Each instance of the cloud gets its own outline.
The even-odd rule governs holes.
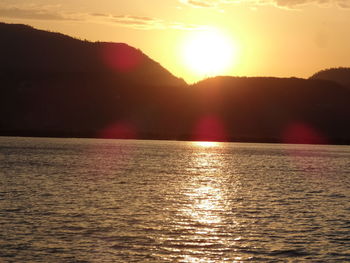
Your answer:
[[[7,18],[23,19],[40,20],[54,20],[58,21],[71,20],[80,20],[77,15],[74,16],[57,12],[53,6],[42,7],[32,6],[0,6],[0,17]]]
[[[101,22],[116,24],[123,26],[131,27],[137,29],[143,29],[147,30],[154,29],[165,29],[166,27],[164,23],[164,21],[154,18],[149,17],[145,17],[129,15],[119,15],[115,16],[109,15],[107,20]]]
[[[183,4],[187,4],[191,6],[201,8],[216,7],[220,2],[221,1],[209,0],[180,0]]]
[[[205,26],[184,23],[171,21],[171,22],[156,18],[143,16],[127,15],[115,15],[99,13],[92,13],[85,17],[86,21],[97,23],[102,23],[106,24],[122,26],[136,29],[145,30],[151,30],[155,29],[160,30],[170,29],[179,30],[202,30],[206,28]]]
[[[120,15],[116,16],[109,16],[109,18],[103,22],[117,24],[123,26],[131,27],[137,29],[142,29],[147,30],[158,29],[162,30],[164,29],[187,30],[201,30],[205,28],[205,26],[190,24],[178,22],[170,22],[156,18],[140,16],[126,15]]]
[[[316,4],[322,6],[337,6],[341,8],[350,8],[350,0],[178,0],[182,3],[195,7],[209,8],[216,7],[223,4],[231,4],[246,3],[250,4],[254,6],[263,5],[273,5],[277,7],[284,8],[293,9],[298,8],[304,5],[312,4]]]
[[[200,30],[204,28],[204,26],[171,21],[171,22],[151,17],[130,15],[114,15],[106,13],[70,13],[62,11],[61,10],[60,6],[44,6],[31,5],[5,6],[0,4],[0,17],[5,18],[28,20],[36,20],[67,21],[76,21],[92,23],[107,24],[126,27],[143,30],[150,30],[155,29],[162,30],[166,29],[185,30]]]
[[[289,8],[293,9],[298,8],[305,5],[312,4],[317,4],[317,5],[325,7],[330,6],[336,6],[342,8],[349,8],[350,6],[350,0],[260,0],[259,2],[263,4],[273,4],[276,6],[284,8]]]
[[[108,17],[109,15],[101,13],[90,13],[91,16],[102,17]]]

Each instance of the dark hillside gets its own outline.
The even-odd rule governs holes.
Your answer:
[[[217,77],[204,80],[190,87],[181,79],[177,78],[160,65],[138,50],[123,43],[110,43],[81,41],[61,34],[37,30],[27,26],[0,23],[0,135],[49,136],[60,136],[118,138],[240,141],[302,143],[350,143],[350,89],[345,85],[348,69],[320,72],[310,79],[284,78],[257,78]]]
[[[341,68],[334,68],[323,70],[313,75],[311,78],[312,79],[332,80],[333,81],[338,83],[342,85],[350,88],[350,68],[345,68],[339,67]]]
[[[205,109],[215,116],[219,116],[229,131],[230,136],[243,139],[257,141],[263,140],[268,141],[293,142],[311,142],[316,143],[342,141],[348,140],[350,131],[350,90],[330,81],[297,79],[298,78],[247,78],[225,77],[217,77],[202,81],[192,87],[198,91],[200,100],[198,100],[199,108]],[[289,135],[290,131],[298,128],[311,135],[294,134]],[[311,133],[319,134],[312,137]]]
[[[83,136],[95,136],[107,127],[120,122],[130,122],[143,132],[153,133],[157,126],[154,122],[156,118],[153,101],[145,101],[151,96],[160,95],[156,98],[173,96],[187,85],[183,80],[175,77],[158,63],[149,58],[139,50],[122,43],[91,42],[78,40],[61,34],[37,30],[28,26],[7,24],[0,23],[0,131],[4,134]],[[139,112],[148,117],[139,116]],[[149,118],[152,122],[146,123]]]

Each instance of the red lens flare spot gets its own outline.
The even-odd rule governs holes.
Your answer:
[[[283,142],[287,143],[302,144],[326,144],[327,140],[325,136],[310,125],[303,123],[297,122],[289,125],[288,125],[283,134]]]
[[[125,122],[118,122],[107,127],[101,132],[99,137],[101,138],[110,139],[137,139],[137,134],[135,126],[129,123]]]
[[[103,58],[106,65],[111,68],[118,71],[123,72],[130,72],[136,70],[140,65],[142,61],[142,53],[135,49],[124,44],[112,44],[103,48]]]
[[[198,141],[227,141],[228,137],[227,138],[227,133],[223,122],[217,117],[212,115],[211,115],[203,117],[199,120],[195,126],[193,133],[193,140]]]

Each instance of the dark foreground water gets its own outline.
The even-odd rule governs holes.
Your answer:
[[[223,143],[213,144],[186,142],[71,139],[0,138],[0,262],[195,262],[350,262],[350,146],[321,146]]]

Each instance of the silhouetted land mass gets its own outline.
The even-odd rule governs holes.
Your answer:
[[[334,68],[323,70],[313,75],[311,78],[312,79],[331,80],[338,83],[342,85],[350,88],[350,68],[340,67],[338,68]]]
[[[150,139],[202,140],[303,143],[350,143],[350,89],[333,79],[323,80],[313,76],[310,80],[293,78],[266,78],[220,77],[210,78],[190,86],[172,74],[140,51],[123,43],[110,43],[81,41],[61,34],[37,30],[27,26],[0,23],[0,135],[70,137],[127,138]]]
[[[199,103],[210,105],[209,107],[199,106],[203,110],[210,110],[222,118],[224,123],[228,126],[229,134],[248,141],[270,141],[302,143],[342,143],[349,142],[350,122],[350,109],[349,104],[350,90],[332,81],[320,80],[309,80],[293,78],[252,77],[248,78],[226,77],[216,77],[199,82],[193,87],[201,93]]]
[[[169,108],[176,103],[176,95],[171,95],[187,85],[182,79],[177,78],[157,63],[138,50],[122,43],[110,43],[81,41],[61,34],[37,30],[28,26],[7,24],[0,23],[0,30],[1,37],[0,48],[0,129],[3,134],[40,135],[55,136],[98,136],[115,123],[127,123],[120,133],[120,137],[128,132],[128,126],[142,127],[142,133],[155,130],[156,113],[161,116],[164,107]]]

